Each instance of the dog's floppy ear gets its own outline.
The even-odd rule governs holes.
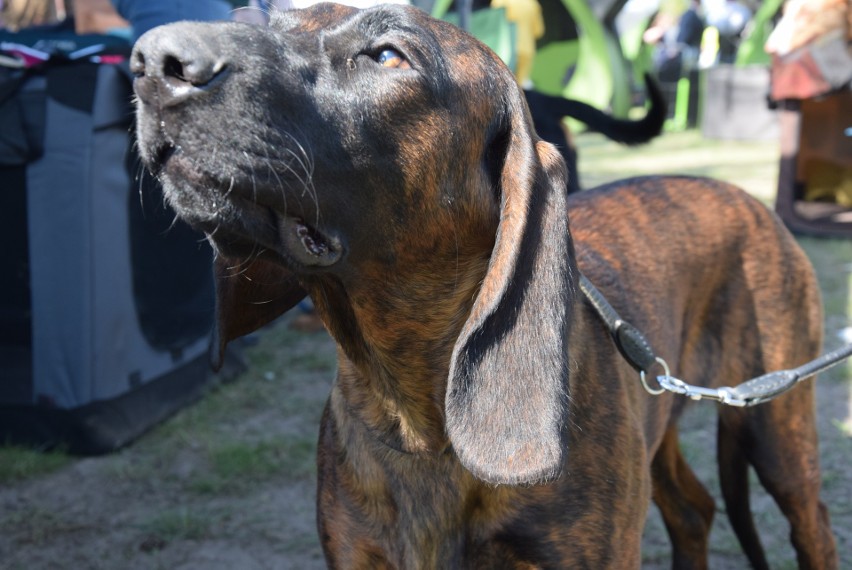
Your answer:
[[[576,282],[573,248],[568,227],[566,168],[551,144],[535,142],[526,108],[515,100],[502,141],[502,163],[499,174],[500,219],[495,243],[487,272],[471,312],[454,347],[446,399],[447,430],[451,442],[463,465],[481,480],[496,484],[518,484],[542,482],[558,476],[563,458],[568,399],[566,342]]]
[[[225,348],[228,342],[254,331],[271,322],[301,301],[307,294],[290,271],[279,265],[257,258],[248,262],[234,263],[218,254],[214,263],[216,293],[216,309],[214,333],[211,342],[211,364],[216,371],[222,366]]]

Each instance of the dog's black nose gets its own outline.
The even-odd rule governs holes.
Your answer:
[[[219,84],[228,75],[227,61],[217,48],[218,41],[209,28],[205,29],[202,25],[190,23],[179,23],[156,28],[143,35],[135,45],[131,59],[131,70],[136,76],[134,88],[139,98],[145,103],[169,106],[204,93]]]

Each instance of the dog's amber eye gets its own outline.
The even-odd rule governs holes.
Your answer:
[[[409,68],[410,65],[399,52],[391,48],[386,48],[379,53],[376,60],[381,66],[392,68]]]

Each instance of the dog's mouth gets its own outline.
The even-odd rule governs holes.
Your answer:
[[[274,257],[294,271],[330,268],[340,261],[345,251],[342,239],[333,231],[321,230],[305,221],[302,216],[281,213],[272,207],[262,205],[240,198],[233,198],[225,208],[229,214],[218,214],[213,218],[194,225],[205,233],[221,252],[230,257],[238,257],[259,253]]]
[[[149,152],[146,162],[149,169],[162,183],[168,201],[182,219],[206,235],[217,250],[228,257],[239,258],[263,253],[267,257],[272,257],[296,271],[328,268],[336,264],[345,254],[344,242],[336,231],[322,227],[316,214],[318,206],[285,197],[288,173],[275,173],[275,189],[264,188],[257,178],[258,168],[233,169],[230,173],[213,172],[198,163],[192,155],[166,137],[162,137],[158,145]],[[297,176],[292,183],[305,184]],[[309,223],[307,219],[317,219],[316,223]]]
[[[306,222],[303,217],[283,214],[268,206],[261,205],[238,198],[229,200],[230,204],[225,209],[230,212],[202,220],[196,218],[190,224],[204,232],[217,249],[228,257],[249,257],[256,254],[263,254],[267,257],[272,257],[295,271],[303,270],[307,271],[328,268],[338,263],[345,254],[343,240],[334,232],[320,229]]]
[[[302,266],[319,268],[332,266],[340,260],[343,254],[342,240],[338,236],[325,233],[308,224],[301,217],[278,216],[278,227],[280,242],[287,254]]]
[[[305,216],[281,205],[261,203],[263,194],[251,180],[240,183],[218,181],[204,174],[174,144],[162,144],[155,153],[154,170],[164,185],[168,200],[181,217],[197,229],[205,233],[219,251],[230,257],[242,257],[263,251],[274,256],[294,270],[327,268],[333,266],[343,257],[345,250],[341,237],[332,230],[320,229],[319,224],[308,223]],[[280,190],[272,195],[280,196]]]
[[[165,166],[177,151],[177,148],[172,143],[163,143],[155,152],[153,161],[150,167],[155,174],[163,170]]]

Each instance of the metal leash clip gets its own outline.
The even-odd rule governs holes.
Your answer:
[[[725,387],[714,389],[691,385],[671,375],[670,369],[666,361],[659,357],[655,357],[656,362],[662,367],[664,374],[656,377],[660,388],[651,388],[648,383],[645,371],[640,371],[640,379],[643,386],[648,393],[655,396],[667,392],[685,396],[693,400],[711,400],[737,407],[743,407],[749,404],[744,400],[734,397],[730,390]]]
[[[695,401],[702,400],[707,400],[716,401],[728,405],[736,407],[745,407],[750,404],[745,400],[735,397],[727,387],[715,388],[707,388],[689,384],[668,374],[664,376],[658,376],[657,380],[663,390],[685,396]]]
[[[647,384],[644,373],[639,374],[645,389],[650,393],[656,395],[666,391],[685,396],[695,400],[710,400],[734,407],[749,407],[759,405],[785,393],[791,389],[798,383],[838,364],[852,355],[852,345],[848,345],[820,357],[798,368],[771,372],[752,379],[735,386],[725,386],[717,388],[708,388],[692,385],[672,376],[665,362],[661,358],[656,359],[664,369],[665,375],[655,377],[661,389],[651,389]]]

